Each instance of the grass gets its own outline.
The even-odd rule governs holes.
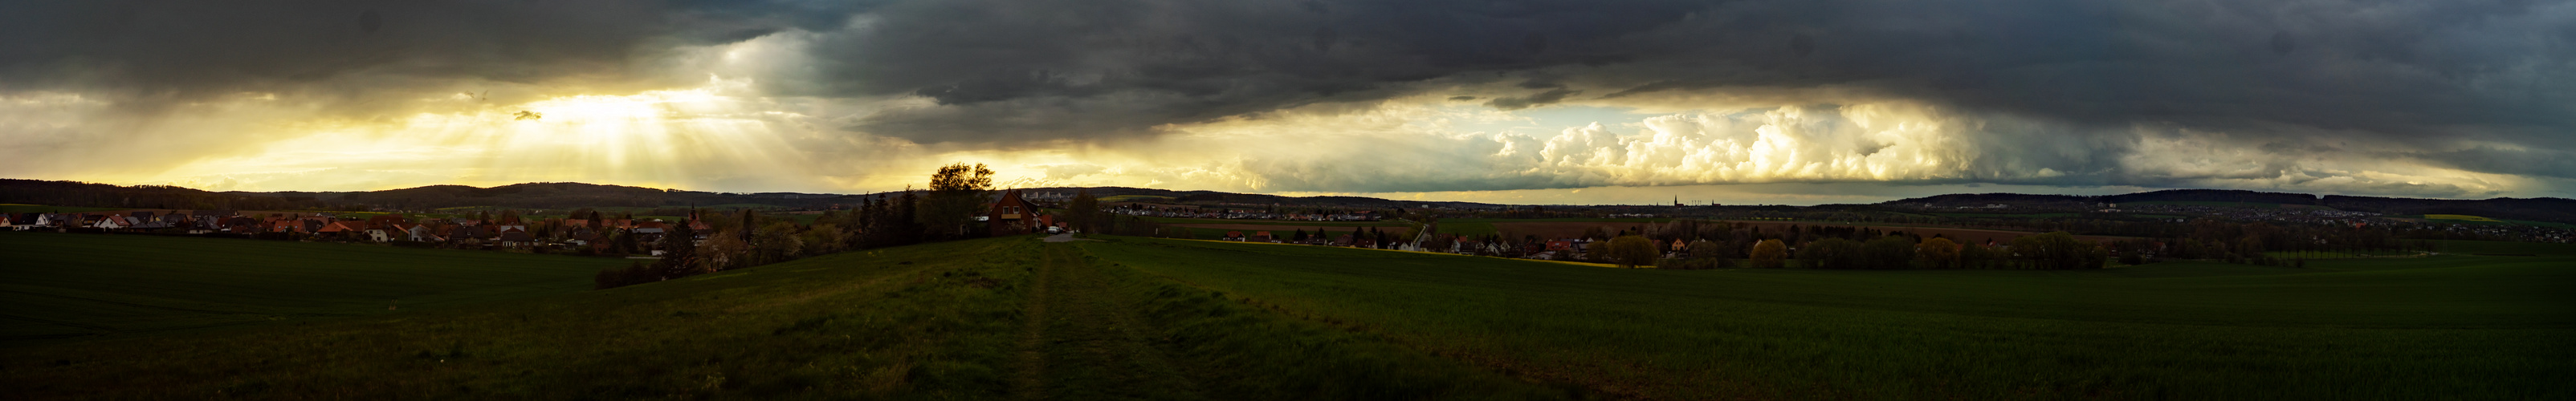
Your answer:
[[[2168,205],[2191,206],[2226,207],[2269,209],[2281,208],[2283,204],[2271,203],[2255,203],[2212,201],[2141,201],[2137,202],[2124,202],[2119,205]]]
[[[2430,220],[2445,220],[2468,221],[2498,223],[2502,223],[2502,221],[2490,218],[2470,215],[2442,214],[2426,214],[2423,218]]]
[[[1148,221],[1165,224],[1236,224],[1290,226],[1317,227],[1400,227],[1409,226],[1405,222],[1392,220],[1374,221],[1324,221],[1278,220],[1227,219],[1185,218],[1146,216],[1138,216]]]
[[[2406,256],[2417,255],[2413,252],[2385,251],[2275,251],[2271,252],[2263,252],[2266,256],[2279,259],[2341,259],[2394,256]]]
[[[256,327],[0,348],[0,390],[15,399],[251,398],[622,399],[1061,399],[1102,398],[1299,400],[1304,399],[1554,399],[1568,396],[1568,387],[1533,384],[1331,324],[1294,318],[1245,298],[1198,289],[1090,256],[1069,244],[1042,244],[1026,236],[853,252],[665,282],[447,309],[301,321]]]
[[[2568,258],[2445,257],[2316,261],[2301,269],[2203,263],[2173,263],[2086,272],[1717,270],[1713,271],[1616,270],[1503,260],[1319,248],[1128,239],[1129,244],[1083,244],[1102,258],[1205,288],[1274,304],[1287,313],[1343,322],[1430,352],[1525,376],[1583,383],[1593,388],[1647,398],[2117,398],[2551,398],[2576,394],[2576,385],[2558,379],[2576,353],[2563,338],[2576,333],[2563,290],[2576,276]]]
[[[2012,214],[1974,213],[1930,213],[1933,215],[1946,217],[1963,218],[2054,218],[2077,217],[2083,215],[2078,213],[2046,213]]]
[[[1114,202],[1167,202],[1176,198],[1168,196],[1144,195],[1118,195],[1098,198],[1097,201],[1105,203]]]
[[[0,391],[21,399],[257,397],[261,398],[1136,399],[1544,399],[1599,396],[1671,399],[2563,399],[2576,395],[2563,373],[2576,368],[2576,315],[2567,307],[2576,246],[2452,241],[2441,257],[2313,260],[2304,268],[2174,262],[2096,271],[1990,271],[1636,270],[1418,253],[1103,236],[1105,242],[1047,243],[1012,237],[853,252],[667,282],[438,309],[0,348]]]
[[[9,277],[0,288],[0,344],[53,338],[143,334],[182,329],[340,316],[383,315],[404,310],[586,291],[596,270],[628,263],[618,259],[516,254],[478,251],[412,249],[381,246],[151,236],[0,232],[0,254],[11,255],[0,271]]]

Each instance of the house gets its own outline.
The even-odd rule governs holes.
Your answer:
[[[1242,241],[1244,238],[1244,234],[1239,231],[1227,231],[1222,239],[1234,241]]]
[[[995,202],[988,214],[988,232],[993,236],[1001,236],[1032,233],[1037,221],[1037,210],[1028,202],[1022,199],[1020,190],[1010,190],[1004,192],[1000,199]]]
[[[127,221],[125,216],[105,215],[99,215],[92,219],[88,227],[107,230],[122,229],[131,226],[131,222]]]
[[[363,222],[355,221],[334,221],[323,225],[320,229],[314,231],[315,233],[336,238],[353,240],[367,238],[367,227]]]
[[[1276,242],[1277,240],[1274,235],[1267,231],[1256,231],[1249,239],[1250,242]]]
[[[1545,245],[1545,249],[1552,252],[1559,251],[1569,251],[1576,250],[1577,244],[1575,240],[1567,239],[1548,240]]]
[[[446,238],[438,234],[437,228],[424,224],[419,225],[410,225],[402,227],[405,237],[409,241],[432,242],[438,242],[445,241]]]
[[[524,231],[507,231],[498,237],[501,246],[506,247],[532,247],[537,245],[536,241],[533,236]]]

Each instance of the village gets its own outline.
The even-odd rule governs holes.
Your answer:
[[[9,214],[0,219],[0,230],[78,233],[175,235],[325,242],[371,243],[421,247],[575,253],[590,255],[662,256],[666,236],[687,231],[694,246],[726,231],[750,232],[755,227],[721,226],[738,220],[730,216],[746,212],[694,211],[679,220],[617,216],[602,212],[573,212],[567,217],[528,218],[511,209],[496,215],[487,211],[473,217],[436,217],[390,213],[139,209],[106,211]],[[1020,191],[1004,191],[980,214],[972,218],[985,226],[979,231],[999,236],[1065,229],[1056,216],[1038,213],[1039,206],[1022,199]],[[811,224],[796,227],[800,232],[824,226],[850,237],[861,233],[861,228],[850,225]],[[837,206],[821,213],[835,217],[856,213]]]

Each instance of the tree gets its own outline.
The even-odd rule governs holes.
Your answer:
[[[656,264],[656,272],[664,277],[680,274],[690,269],[696,261],[696,245],[694,241],[694,232],[685,221],[669,226],[657,245],[658,249],[665,251],[661,259]]]
[[[2095,244],[2077,239],[2067,232],[2059,231],[2044,234],[2025,236],[2014,239],[2012,243],[2012,252],[2030,268],[2053,270],[2100,269],[2106,261],[2108,255]]]
[[[915,219],[935,233],[952,238],[966,236],[971,230],[967,225],[973,221],[973,217],[985,211],[992,185],[993,171],[982,164],[967,165],[961,162],[939,168],[931,178],[929,193],[923,200]]]
[[[1887,235],[1864,243],[1861,254],[1863,258],[1860,268],[1871,269],[1901,269],[1910,268],[1909,264],[1915,256],[1916,242],[1906,237],[1894,235]]]
[[[1942,237],[1927,238],[1916,246],[1916,259],[1922,267],[1929,269],[1959,269],[1962,248],[1959,244]]]
[[[796,258],[804,252],[805,242],[798,234],[798,228],[793,221],[777,221],[758,229],[753,235],[752,243],[758,257],[752,261],[752,264],[778,263]]]
[[[1749,254],[1755,268],[1781,268],[1784,260],[1788,255],[1788,249],[1782,241],[1777,239],[1765,239],[1753,245]]]
[[[1865,261],[1861,254],[1862,243],[1840,238],[1829,237],[1809,243],[1798,251],[1796,257],[1810,268],[1819,269],[1860,269]]]
[[[1085,189],[1078,191],[1067,206],[1067,222],[1074,230],[1082,232],[1090,232],[1092,228],[1092,223],[1101,212],[1096,198]]]
[[[1992,268],[1996,261],[2002,259],[1996,250],[1981,243],[1971,241],[1962,246],[1959,255],[1959,267],[1966,269],[1975,269]]]
[[[712,235],[706,240],[700,243],[696,250],[697,264],[691,266],[683,272],[688,275],[711,273],[748,266],[751,262],[749,258],[753,252],[748,244],[741,240],[741,236],[731,232],[721,232],[717,235]]]
[[[1641,236],[1633,235],[1616,237],[1608,242],[1608,258],[1621,267],[1632,267],[1653,265],[1656,260],[1660,258],[1661,253],[1657,252],[1654,241]]]
[[[845,232],[835,224],[817,224],[800,234],[804,253],[808,255],[818,255],[836,252],[844,249],[847,241]]]

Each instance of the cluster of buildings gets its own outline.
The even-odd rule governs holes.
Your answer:
[[[660,220],[551,218],[531,221],[512,216],[495,219],[455,218],[446,219],[428,218],[416,220],[402,215],[337,216],[327,213],[280,213],[249,216],[231,210],[165,211],[131,211],[74,213],[19,213],[0,218],[0,226],[12,230],[39,230],[259,236],[355,242],[412,242],[475,246],[522,248],[554,245],[605,248],[613,235],[632,235],[638,244],[652,244],[677,224]],[[704,221],[690,219],[688,223],[700,239],[712,231]]]
[[[1182,218],[1301,221],[1379,221],[1384,217],[1372,210],[1339,211],[1332,213],[1275,213],[1263,210],[1229,209],[1133,205],[1124,205],[1108,209],[1112,213],[1135,216]]]

